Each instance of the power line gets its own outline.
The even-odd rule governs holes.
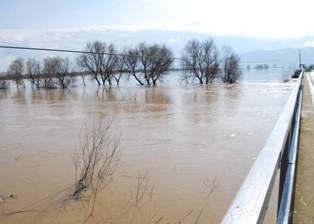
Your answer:
[[[25,50],[42,51],[58,52],[69,53],[87,54],[98,54],[111,55],[124,57],[125,56],[130,56],[127,54],[116,53],[98,52],[85,51],[71,50],[61,49],[43,48],[26,47],[8,46],[1,46],[0,44],[0,48],[10,49]],[[177,60],[181,60],[181,58],[178,58],[172,57],[172,59]],[[141,57],[141,55],[134,55],[134,57]],[[156,56],[145,56],[148,57],[152,57],[156,58]]]
[[[0,48],[9,49],[23,50],[42,51],[59,52],[68,53],[87,54],[98,54],[111,55],[118,56],[122,57],[129,56],[128,54],[114,53],[100,52],[102,53],[97,52],[74,50],[61,49],[43,48],[26,47],[10,46],[4,45],[0,45]],[[264,63],[279,62],[283,60],[270,60],[268,61],[239,61],[242,63]],[[181,58],[172,57],[173,60],[181,60]],[[134,55],[134,57],[141,57],[141,55]],[[147,57],[151,57],[155,58],[157,56],[145,56]]]
[[[45,48],[41,48],[25,47],[9,46],[0,46],[0,48],[12,49],[25,50],[43,51],[45,51],[59,52],[70,53],[83,53],[98,54],[95,52],[83,51],[73,50],[57,49]],[[109,53],[105,53],[105,52],[102,54],[109,55],[111,54]],[[119,54],[115,54],[113,55],[117,55]]]

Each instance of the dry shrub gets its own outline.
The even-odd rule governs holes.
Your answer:
[[[90,127],[85,123],[84,136],[80,135],[80,149],[76,151],[72,159],[76,173],[76,177],[75,190],[72,196],[78,200],[82,198],[83,192],[91,192],[92,200],[92,207],[90,211],[91,216],[93,213],[97,194],[111,182],[119,160],[118,146],[121,138],[113,138],[110,133],[111,121],[106,124],[100,119]]]

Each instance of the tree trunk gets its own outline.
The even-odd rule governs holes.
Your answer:
[[[201,84],[202,86],[203,82],[202,78],[198,77],[200,85]]]
[[[109,76],[107,79],[110,86],[112,86],[112,82]]]
[[[133,73],[133,75],[138,82],[141,86],[145,84],[137,77],[135,73]]]
[[[99,87],[101,85],[100,82],[96,76],[95,79]]]

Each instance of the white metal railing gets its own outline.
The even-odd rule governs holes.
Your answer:
[[[283,110],[264,147],[259,154],[232,203],[230,206],[221,223],[225,224],[234,223],[263,223],[263,222],[279,168],[280,168],[279,200],[278,205],[279,205],[277,223],[284,223],[288,222],[290,214],[291,195],[294,181],[295,159],[298,142],[299,126],[302,94],[303,78],[303,69],[293,89]]]

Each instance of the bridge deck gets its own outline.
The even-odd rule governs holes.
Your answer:
[[[303,93],[302,109],[301,118],[300,137],[296,181],[295,196],[293,212],[293,216],[292,223],[314,223],[314,108],[313,101],[310,89],[309,84],[313,85],[312,81],[307,78],[311,76],[314,83],[314,73],[305,73]]]

